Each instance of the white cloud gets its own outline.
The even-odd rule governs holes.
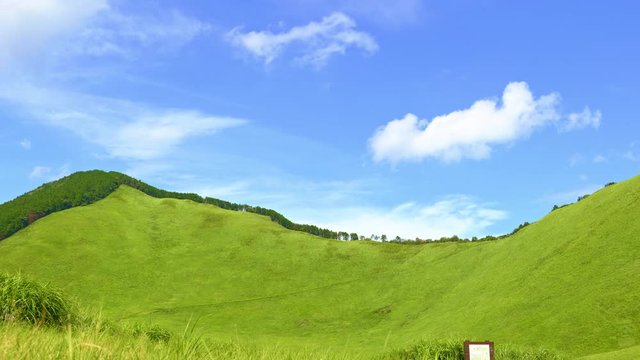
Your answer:
[[[0,100],[17,107],[48,124],[68,129],[86,141],[103,147],[107,156],[135,160],[147,160],[164,156],[188,138],[200,135],[207,135],[224,128],[238,125],[243,122],[238,119],[204,114],[196,110],[154,107],[117,99],[68,92],[30,85],[28,78],[39,79],[42,75],[30,61],[46,58],[47,77],[68,67],[72,73],[78,73],[76,58],[80,56],[116,56],[132,57],[144,49],[162,50],[181,46],[209,29],[209,25],[175,11],[160,10],[134,14],[124,14],[104,0],[0,0],[0,75],[4,80],[0,86]],[[27,139],[20,144],[28,150],[32,144]],[[47,81],[35,80],[41,84]]]
[[[575,130],[588,126],[598,127],[601,115],[599,111],[592,115],[588,107],[581,114],[570,114],[565,122],[558,111],[560,96],[555,92],[535,98],[525,82],[512,82],[507,85],[502,96],[501,103],[488,99],[476,101],[471,107],[435,117],[430,121],[426,119],[419,119],[416,115],[409,113],[401,119],[396,119],[379,128],[368,141],[375,161],[388,161],[394,163],[409,160],[418,160],[431,157],[447,162],[455,162],[466,158],[478,160],[489,158],[493,145],[509,143],[527,137],[536,130],[552,123],[556,123],[561,131]]]
[[[578,113],[573,113],[569,114],[567,118],[567,122],[561,126],[561,130],[568,131],[590,127],[596,128],[597,129],[600,125],[602,115],[600,111],[596,111],[592,113],[589,107],[587,105],[582,112]]]
[[[249,194],[251,182],[245,180],[241,180],[226,184],[212,185],[210,184],[195,188],[191,186],[186,190],[182,190],[185,192],[190,192],[198,194],[205,197],[210,197],[224,199],[235,198],[239,196],[245,196]]]
[[[28,177],[31,179],[36,179],[41,178],[50,173],[51,172],[51,168],[43,166],[35,166],[30,173]]]
[[[171,162],[160,160],[153,161],[135,161],[131,162],[130,166],[123,172],[128,175],[138,179],[145,179],[146,181],[150,181],[155,178],[159,176],[159,174],[171,174],[175,170],[173,167]]]
[[[637,150],[639,144],[640,146],[640,142],[634,141],[629,145],[629,149],[625,152],[622,155],[623,158],[628,160],[631,161],[639,161],[640,159],[640,154]]]
[[[640,143],[636,142],[634,142],[630,144],[629,149],[621,156],[624,158],[631,161],[639,161],[640,159],[640,153],[637,152],[637,148]]]
[[[100,138],[97,143],[104,146],[113,157],[144,160],[156,158],[167,154],[186,138],[196,136],[208,135],[222,129],[239,125],[242,121],[231,118],[210,116],[191,110],[166,110],[164,111],[154,111],[140,115],[129,121],[123,122],[115,128],[107,129],[108,136],[97,134]],[[74,113],[70,118],[65,115],[55,121],[62,125],[75,124]]]
[[[361,235],[384,234],[390,237],[400,236],[404,238],[437,238],[454,235],[466,237],[487,235],[491,226],[508,217],[507,213],[492,204],[479,201],[469,196],[459,195],[448,196],[427,204],[408,202],[391,207],[363,204],[363,200],[385,188],[383,184],[371,179],[335,181],[313,181],[287,176],[232,177],[222,181],[195,176],[188,176],[183,172],[174,172],[169,177],[157,180],[168,188],[183,192],[193,192],[205,196],[211,196],[238,203],[242,203],[274,209],[296,223],[312,224],[337,231],[356,232]],[[307,199],[302,203],[299,199]]]
[[[607,156],[601,154],[597,154],[590,158],[584,155],[579,153],[575,153],[569,157],[568,161],[570,166],[573,167],[584,164],[590,161],[591,162],[597,164],[606,162],[609,160]]]
[[[251,187],[254,191],[250,197],[244,197],[249,204],[257,204],[279,210],[294,218],[290,219],[298,222],[307,217],[316,218],[320,208],[325,209],[319,213],[332,213],[336,208],[340,208],[351,204],[372,192],[371,188],[375,186],[373,181],[367,180],[310,181],[293,177],[280,178],[275,177],[263,177],[259,179],[254,179]],[[299,199],[308,199],[302,207]]]
[[[578,197],[591,194],[602,188],[602,185],[586,185],[576,189],[565,191],[549,194],[536,201],[538,202],[551,203],[557,205],[561,205],[577,201]]]
[[[586,160],[585,156],[579,153],[574,153],[576,154],[571,155],[568,160],[571,167],[575,167],[575,166],[583,164]]]
[[[32,145],[30,140],[26,139],[23,139],[20,143],[20,145],[23,149],[28,150],[30,150]]]
[[[597,154],[599,155],[594,156],[592,160],[595,163],[602,163],[607,161],[607,157],[603,156],[605,155]]]
[[[640,160],[640,155],[638,154],[637,154],[631,150],[629,150],[623,154],[623,157],[628,160],[632,161],[636,161]]]
[[[389,237],[400,236],[404,238],[437,238],[455,235],[466,237],[486,235],[490,226],[508,217],[506,211],[496,208],[494,204],[480,202],[470,196],[460,195],[452,195],[427,204],[408,202],[389,207],[370,205],[357,205],[374,193],[378,193],[383,185],[373,180],[355,180],[319,182],[287,177],[263,177],[231,180],[226,183],[211,184],[211,179],[182,177],[171,180],[169,187],[185,192],[193,192],[206,196],[212,196],[239,203],[244,203],[274,209],[296,223],[310,224],[338,231],[356,232],[361,235],[385,234]],[[299,199],[307,199],[303,205]]]
[[[31,0],[27,1],[17,0],[0,0],[0,50],[0,65],[6,62],[15,60],[20,57],[30,55],[37,51],[51,40],[69,32],[85,23],[88,19],[100,12],[109,8],[106,0]]]
[[[318,22],[311,22],[303,26],[294,27],[285,32],[275,33],[268,31],[258,31],[242,32],[240,28],[235,28],[226,34],[226,39],[233,45],[243,49],[268,64],[272,62],[284,52],[286,48],[292,47],[298,54],[294,61],[318,67],[323,66],[334,54],[343,54],[351,47],[359,48],[368,53],[375,53],[378,49],[378,45],[372,36],[364,32],[354,30],[356,26],[355,21],[343,13],[335,12]]]
[[[69,38],[62,51],[73,55],[134,57],[138,49],[168,49],[177,48],[190,42],[196,37],[211,30],[211,26],[194,18],[190,18],[176,11],[156,15],[148,14],[141,16],[123,14],[114,10],[105,13],[93,23]]]
[[[504,91],[501,105],[493,100],[478,100],[470,108],[435,117],[431,121],[420,119],[415,115],[407,114],[404,118],[394,120],[377,130],[370,140],[370,144],[375,160],[395,162],[406,160],[417,160],[428,157],[434,157],[444,161],[458,161],[465,158],[476,159],[484,159],[490,155],[492,145],[511,142],[527,136],[536,129],[559,119],[556,109],[560,96],[554,93],[534,98],[525,82],[515,82],[507,85]]]
[[[213,116],[189,109],[160,109],[122,100],[55,91],[24,85],[16,85],[0,88],[0,97],[10,101],[42,121],[71,131],[86,141],[103,147],[110,157],[132,160],[150,160],[167,155],[188,138],[212,134],[223,129],[244,124],[244,120],[229,117]]]
[[[326,221],[311,222],[319,226],[337,230],[356,232],[361,235],[369,236],[373,234],[379,235],[386,234],[390,239],[396,236],[407,239],[413,239],[417,237],[436,239],[445,236],[457,235],[461,237],[481,236],[486,234],[488,228],[497,222],[506,218],[507,213],[488,204],[477,203],[474,199],[467,196],[458,195],[449,197],[431,204],[421,205],[412,202],[401,204],[392,209],[376,208],[371,207],[338,209],[331,211],[334,218]]]
[[[55,169],[55,170],[49,167],[45,166],[35,166],[32,170],[28,176],[30,180],[34,180],[53,181],[59,179],[68,175],[71,173],[69,164],[65,164]]]
[[[49,178],[49,182],[50,181],[56,180],[69,175],[71,174],[71,168],[69,164],[65,164],[61,166],[56,170],[56,172]]]
[[[26,59],[37,59],[44,55],[56,54],[66,56],[88,55],[93,56],[114,55],[130,57],[140,48],[162,49],[180,46],[190,41],[198,35],[209,30],[209,25],[176,12],[161,12],[154,15],[149,11],[142,15],[125,15],[110,5],[108,0],[0,0],[0,65],[19,64]]]

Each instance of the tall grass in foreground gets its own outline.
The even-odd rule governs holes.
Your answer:
[[[299,350],[276,346],[259,346],[236,343],[223,343],[208,341],[188,331],[165,342],[152,341],[145,337],[135,337],[95,330],[95,328],[70,328],[61,331],[54,328],[30,327],[24,324],[12,324],[0,325],[0,359],[101,359],[156,359],[171,360],[194,359],[271,360],[305,360],[309,359],[328,360],[363,360],[372,358],[361,355],[335,353],[330,350],[321,351],[311,349]],[[461,341],[425,341],[403,350],[398,350],[372,357],[375,360],[460,360],[464,359]],[[496,360],[562,360],[559,355],[543,350],[524,350],[507,346],[496,346]]]
[[[395,350],[376,358],[376,360],[464,360],[464,350],[463,346],[464,340],[458,339],[440,341],[422,341],[411,346],[405,349]],[[551,351],[543,349],[524,349],[510,345],[503,345],[497,344],[495,348],[495,360],[561,360],[565,358]]]
[[[33,324],[55,326],[61,326],[70,322],[76,321],[76,310],[72,303],[66,300],[63,296],[60,291],[48,285],[43,285],[25,280],[21,275],[6,275],[0,274],[0,320],[5,321],[21,321]]]
[[[337,353],[330,350],[298,349],[276,346],[260,346],[245,344],[216,342],[205,339],[196,333],[194,324],[189,323],[181,334],[175,335],[157,326],[147,326],[138,324],[126,326],[115,324],[97,317],[85,316],[79,313],[76,306],[64,298],[58,290],[26,280],[19,275],[0,275],[0,359],[168,359],[235,359],[239,360],[322,359],[330,360],[365,359],[363,355],[358,356],[351,353]],[[423,341],[405,349],[392,351],[373,358],[381,360],[463,360],[462,340],[444,341]],[[533,351],[503,346],[497,346],[495,360],[560,360],[560,356],[544,350]]]
[[[60,291],[47,285],[43,285],[27,280],[20,275],[0,275],[0,359],[175,359],[248,359],[264,360],[287,359],[322,359],[333,360],[350,359],[354,357],[310,350],[293,350],[276,346],[261,347],[232,343],[221,343],[205,340],[195,332],[195,325],[190,323],[181,334],[175,335],[157,326],[137,325],[119,325],[99,317],[82,315],[73,303],[64,298]]]
[[[316,359],[335,360],[358,359],[350,355],[333,354],[328,351],[306,350],[294,350],[277,346],[261,347],[243,344],[210,342],[192,334],[175,336],[166,342],[154,342],[145,337],[138,338],[101,331],[89,328],[69,328],[63,331],[52,328],[35,328],[22,324],[14,323],[0,325],[0,359],[79,359],[83,360],[106,359],[161,359],[166,360],[203,359],[271,360],[279,360],[283,359],[296,360]]]

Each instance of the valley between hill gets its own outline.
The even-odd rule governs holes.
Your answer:
[[[0,273],[18,273],[59,287],[90,309],[101,310],[105,317],[118,321],[154,323],[179,333],[190,320],[197,320],[197,329],[202,335],[216,340],[328,349],[355,354],[376,354],[388,349],[408,346],[418,340],[457,337],[556,349],[570,356],[582,356],[619,350],[640,345],[640,221],[640,177],[604,188],[578,203],[555,210],[539,221],[502,240],[467,243],[437,243],[415,246],[364,241],[341,242],[287,229],[255,213],[232,211],[184,199],[154,198],[123,184],[101,201],[50,214],[0,242]]]

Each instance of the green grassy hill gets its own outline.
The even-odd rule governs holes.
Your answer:
[[[100,308],[108,319],[136,322],[153,322],[179,332],[192,317],[205,336],[217,339],[292,347],[307,346],[359,354],[371,354],[414,343],[420,339],[459,337],[558,349],[573,357],[608,352],[640,345],[640,221],[640,177],[605,188],[578,203],[555,211],[506,239],[490,242],[433,244],[418,246],[364,242],[339,242],[285,229],[264,216],[227,210],[187,200],[155,198],[124,185],[107,197],[90,205],[56,212],[0,242],[0,272],[21,272],[29,277],[54,284],[92,308]]]
[[[121,185],[127,185],[155,198],[166,198],[191,200],[198,203],[212,204],[224,209],[247,212],[268,216],[271,220],[286,228],[328,238],[336,239],[340,233],[327,229],[323,229],[313,225],[294,223],[274,210],[260,207],[234,203],[210,197],[203,197],[197,194],[173,192],[159,189],[122,173],[91,170],[76,173],[41,186],[36,189],[0,205],[0,240],[4,239],[18,231],[28,226],[36,220],[47,215],[74,207],[89,205],[103,199],[112,193]]]

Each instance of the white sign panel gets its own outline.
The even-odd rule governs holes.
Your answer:
[[[490,345],[488,344],[470,344],[469,347],[469,360],[491,360],[490,355]]]

